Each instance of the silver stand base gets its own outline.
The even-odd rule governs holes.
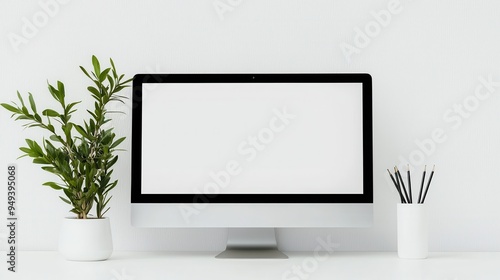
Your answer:
[[[241,249],[235,248],[233,249],[227,249],[216,256],[215,258],[222,259],[288,259],[288,256],[276,249],[251,249],[245,248]]]
[[[288,259],[288,256],[278,250],[276,239],[276,231],[272,228],[230,228],[228,231],[227,249],[214,258],[225,259]]]

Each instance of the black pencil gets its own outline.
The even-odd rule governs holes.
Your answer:
[[[407,178],[408,180],[409,195],[409,199],[410,199],[409,203],[413,203],[412,200],[413,199],[412,196],[411,180],[410,175],[410,168],[408,164]]]
[[[409,204],[410,199],[409,199],[407,191],[400,173],[398,169],[397,168],[396,166],[395,168],[398,179],[399,177],[399,181],[401,184],[400,186],[403,191],[405,195],[406,200]]]
[[[421,201],[423,190],[424,183],[426,175],[426,166],[424,166],[424,168],[421,184],[419,195],[418,202],[420,205]]]
[[[407,203],[405,196],[403,195],[403,191],[401,190],[401,186],[399,178],[397,175],[396,168],[395,171],[394,175],[396,178],[397,185],[403,199],[403,203]]]
[[[404,203],[404,199],[402,193],[401,195],[401,191],[393,176],[390,172],[388,168],[387,170],[396,188],[396,190],[397,190],[401,200],[401,203]]]
[[[424,195],[422,199],[422,203],[426,202],[425,201],[426,196],[431,182],[433,177],[435,166],[434,166],[432,171],[427,185],[426,188]]]

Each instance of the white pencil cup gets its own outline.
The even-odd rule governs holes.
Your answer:
[[[398,246],[398,257],[406,259],[425,259],[428,255],[428,220],[426,208],[424,204],[400,204],[397,205],[397,224]]]

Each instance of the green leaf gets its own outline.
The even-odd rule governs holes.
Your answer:
[[[20,93],[18,92],[20,91],[17,91],[17,95],[19,100],[20,100],[22,107],[25,107],[24,101]]]
[[[97,96],[100,96],[100,93],[98,89],[94,87],[90,86],[86,89],[92,93],[93,94]]]
[[[71,137],[72,123],[67,123],[67,124],[61,127],[67,138],[68,139],[72,138]]]
[[[30,120],[30,118],[24,115],[20,115],[14,120]],[[22,113],[23,112],[19,113],[22,114]]]
[[[72,110],[74,106],[82,102],[80,101],[76,102],[75,102],[68,104],[68,107],[67,105],[66,109],[68,112],[68,113]]]
[[[115,94],[114,96],[115,98],[124,99],[129,99],[127,96]]]
[[[88,110],[86,111],[95,119],[97,119],[97,117],[92,111]]]
[[[121,84],[126,84],[132,81],[134,79],[132,78],[129,79],[125,81],[121,82]]]
[[[47,127],[47,129],[53,133],[55,132],[55,129],[53,125],[52,124],[48,124]]]
[[[103,138],[101,139],[101,143],[104,145],[108,145],[112,140],[112,138],[113,136],[109,134],[105,134]]]
[[[54,157],[52,156],[56,153],[56,149],[50,141],[46,140],[45,141],[45,149],[47,152],[48,158],[49,156]]]
[[[108,191],[107,189],[106,193],[113,189],[117,186],[118,182],[118,180],[116,180],[108,186]]]
[[[50,161],[49,161],[44,158],[41,157],[33,159],[33,163],[36,164],[50,164]]]
[[[110,147],[110,149],[112,149],[116,147],[122,143],[126,138],[127,137],[124,137],[120,138],[113,143]]]
[[[101,215],[99,218],[105,217],[103,216],[110,210],[109,206]]]
[[[64,189],[64,188],[53,182],[47,182],[42,185],[47,186],[48,186],[56,190],[60,190]]]
[[[52,141],[59,142],[60,142],[60,139],[55,135],[50,135],[49,137]]]
[[[99,76],[99,80],[101,83],[105,81],[109,72],[112,69],[108,68],[104,70]]]
[[[21,113],[20,109],[17,108],[9,104],[3,103],[1,104],[0,105],[3,107],[9,111],[10,111],[17,114]]]
[[[69,188],[65,188],[64,190],[63,188],[63,191],[67,197],[71,200],[75,199],[74,198],[74,197],[70,191]]]
[[[33,153],[31,149],[27,147],[20,147],[19,149],[23,152],[27,154],[29,154]]]
[[[57,169],[53,167],[47,166],[42,166],[41,168],[46,171],[51,173],[58,174],[61,172]]]
[[[89,128],[90,130],[88,131],[92,132],[90,133],[95,132],[96,126],[96,124],[94,120],[92,119],[90,119],[90,123]]]
[[[79,66],[82,71],[88,78],[92,79],[92,78],[84,67],[80,66]]]
[[[22,109],[23,114],[25,114],[27,116],[31,116],[28,110],[24,105],[21,109]]]
[[[33,145],[32,150],[37,153],[38,156],[43,157],[44,155],[43,151],[41,147],[36,141],[32,141]]]
[[[116,69],[114,62],[111,57],[110,59],[110,63],[113,69]]]
[[[78,133],[79,132],[83,137],[88,138],[89,138],[89,135],[86,133],[84,128],[79,125],[74,125],[74,126]]]
[[[66,203],[71,205],[72,204],[69,200],[64,198],[60,196],[58,197]]]
[[[20,156],[16,159],[18,159],[29,156],[28,154],[25,154]]]
[[[117,161],[118,160],[118,156],[116,156],[108,162],[106,168],[108,168],[108,169],[112,167]]]
[[[98,76],[100,75],[100,65],[98,60],[96,56],[94,54],[92,57],[92,63],[94,67],[95,74]]]
[[[42,125],[37,123],[30,123],[32,124],[27,124],[23,126],[30,128],[35,127],[46,128]],[[40,118],[40,116],[37,117]]]
[[[108,81],[110,85],[110,88],[113,89],[114,89],[114,82],[112,77],[111,76],[107,76]]]
[[[51,109],[47,109],[42,112],[42,115],[50,117],[58,117],[60,114],[56,111]]]
[[[36,113],[37,113],[37,110],[35,102],[31,93],[29,93],[29,100],[30,106],[33,112]]]
[[[29,139],[25,139],[25,140],[28,145],[30,149],[33,149],[33,143],[34,141]]]
[[[42,155],[43,157],[43,152],[41,148],[36,141],[29,139],[25,139],[25,140],[29,147],[32,151],[38,154],[38,153]]]
[[[57,83],[58,89],[58,93],[59,91],[60,95],[64,101],[65,94],[65,90],[64,85],[61,81],[58,81]]]
[[[104,203],[103,202],[101,207],[105,208],[107,204],[108,204],[112,197],[111,195],[110,197],[108,197]]]
[[[61,102],[58,90],[53,87],[53,86],[48,83],[48,89],[51,94],[55,100],[61,103]]]
[[[112,73],[115,80],[119,77],[118,76],[116,72],[116,68],[113,60],[110,57],[110,63],[112,67]]]

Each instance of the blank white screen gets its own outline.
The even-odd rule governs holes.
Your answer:
[[[214,193],[244,194],[359,194],[363,192],[362,106],[362,83],[356,83],[222,83],[164,83],[164,84],[143,84],[142,118],[142,194]]]

